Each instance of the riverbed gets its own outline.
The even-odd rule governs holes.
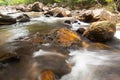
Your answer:
[[[69,27],[64,24],[63,21],[68,19],[70,18],[61,18],[49,17],[39,16],[41,17],[33,18],[32,18],[30,22],[22,23],[18,23],[11,25],[4,25],[0,27],[0,53],[8,53],[10,52],[20,54],[20,59],[16,59],[16,61],[13,60],[12,62],[6,62],[0,63],[0,80],[39,80],[38,78],[36,79],[30,79],[31,75],[34,75],[34,72],[38,72],[37,69],[32,70],[34,65],[36,64],[36,62],[34,58],[45,54],[61,53],[63,52],[61,51],[56,48],[49,48],[45,49],[39,48],[36,49],[36,48],[29,44],[29,42],[19,42],[18,40],[28,36],[31,35],[32,35],[38,32],[41,33],[47,33],[51,30],[60,27],[58,28],[65,27]],[[120,26],[117,26],[117,30],[115,36],[113,40],[107,43],[107,45],[112,47],[114,49],[112,50],[89,50],[81,48],[77,50],[75,50],[69,49],[69,57],[66,61],[70,64],[72,65],[71,72],[70,72],[67,74],[62,76],[59,80],[120,80],[120,30]],[[42,44],[45,46],[49,46],[50,43],[46,43],[48,44]],[[73,27],[74,29],[74,24]],[[37,44],[32,44],[35,45]]]

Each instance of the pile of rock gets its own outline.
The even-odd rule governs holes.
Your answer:
[[[23,14],[15,18],[11,17],[12,16],[0,14],[0,25],[6,25],[15,24],[17,22],[26,22],[30,21],[30,18],[27,14]]]

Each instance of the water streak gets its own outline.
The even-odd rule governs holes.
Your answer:
[[[114,72],[115,69],[119,71],[120,69],[119,69],[120,67],[119,62],[120,64],[119,60],[120,62],[120,54],[118,53],[114,53],[109,51],[99,50],[101,51],[92,52],[85,50],[78,50],[76,51],[71,51],[70,56],[72,56],[69,61],[70,61],[70,63],[74,65],[72,68],[72,69],[71,73],[66,75],[61,78],[61,80],[113,80],[113,79],[108,77],[110,75],[109,72],[109,71],[111,71],[106,69],[112,68]],[[114,73],[113,74],[114,80],[118,80],[115,78],[119,78],[120,80],[120,77],[116,76],[118,77],[115,77],[116,75],[120,75],[120,74],[119,74],[116,72]],[[104,74],[106,75],[103,75]]]

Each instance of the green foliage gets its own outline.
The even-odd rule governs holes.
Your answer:
[[[7,2],[6,2],[2,0],[0,0],[0,6],[7,5]]]
[[[36,1],[40,1],[46,4],[50,3],[50,4],[55,2],[60,3],[67,4],[69,6],[73,6],[77,4],[85,4],[90,5],[94,3],[96,3],[96,0],[4,0],[0,0],[0,5],[12,5],[25,4],[31,3]],[[113,0],[97,0],[97,1],[101,2],[99,3],[104,2],[105,2],[109,3],[113,1]]]
[[[37,0],[0,0],[0,5],[13,5],[22,4],[26,4],[31,3]]]
[[[108,3],[109,3],[113,1],[114,0],[104,0]]]
[[[21,4],[25,4],[32,3],[34,1],[32,0],[6,0],[4,1],[8,3],[8,5],[14,5]]]
[[[62,2],[64,0],[55,0],[55,2]]]

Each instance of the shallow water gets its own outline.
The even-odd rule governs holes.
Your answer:
[[[16,39],[33,34],[37,32],[44,33],[48,33],[51,29],[59,27],[65,27],[65,25],[63,23],[64,20],[71,19],[69,18],[56,18],[52,17],[48,18],[41,16],[43,17],[35,18],[31,19],[31,22],[23,23],[19,23],[12,25],[5,25],[0,27],[0,47],[3,46],[1,50],[0,48],[0,53],[3,53],[5,49],[6,50],[9,52],[16,50],[17,53],[20,54],[20,60],[15,61],[17,62],[9,63],[0,63],[0,80],[32,80],[30,79],[29,78],[29,74],[33,75],[39,71],[35,68],[35,70],[32,70],[34,65],[36,64],[36,61],[34,59],[35,57],[42,56],[48,54],[56,54],[60,56],[62,55],[63,56],[60,52],[57,52],[57,50],[41,50],[43,49],[37,50],[33,50],[33,46],[32,46],[28,43],[20,43],[15,41]],[[72,69],[70,73],[66,75],[65,75],[59,80],[120,80],[120,52],[118,52],[120,49],[120,33],[119,29],[118,29],[115,35],[115,39],[114,40],[107,43],[107,45],[111,46],[118,51],[116,51],[116,52],[112,50],[99,50],[89,51],[85,49],[73,50],[69,50],[70,54],[68,55],[70,56],[65,62],[70,64],[72,65]],[[75,25],[72,25],[73,30],[75,30],[77,25],[75,22]],[[48,47],[51,45],[48,43],[43,45]]]
[[[1,33],[0,38],[0,44],[7,43],[5,42],[11,41],[20,37],[22,37],[26,36],[30,34],[37,33],[35,32],[45,33],[49,31],[54,28],[59,27],[64,27],[65,25],[64,26],[63,21],[67,19],[68,18],[63,18],[65,19],[51,17],[49,18],[41,16],[41,17],[31,19],[31,22],[23,23],[19,23],[11,25],[4,25],[0,27],[0,35]]]

